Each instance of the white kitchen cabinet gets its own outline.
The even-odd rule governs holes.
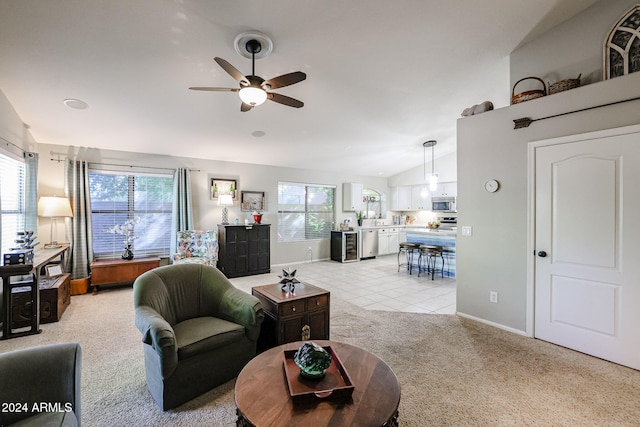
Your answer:
[[[430,194],[428,190],[428,185],[425,190],[425,185],[417,185],[410,188],[412,189],[411,196],[411,210],[418,211],[429,210],[431,209],[430,202]]]
[[[393,254],[398,252],[399,238],[399,234],[398,229],[392,229],[389,234],[388,242],[389,241],[388,247],[389,253]]]
[[[357,212],[363,210],[363,184],[357,183],[343,183],[343,211],[353,211]]]
[[[412,190],[411,186],[398,186],[391,189],[391,210],[396,211],[408,211],[412,210],[411,202]]]
[[[432,197],[457,197],[457,182],[445,182],[443,183],[438,183],[437,190],[432,193]]]
[[[384,255],[393,253],[397,252],[398,248],[399,238],[399,228],[383,228],[378,230],[378,255]]]

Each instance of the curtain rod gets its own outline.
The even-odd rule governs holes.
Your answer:
[[[6,146],[8,146],[10,145],[21,151],[24,154],[28,152],[24,150],[24,149],[12,142],[0,136],[0,139],[5,142]]]
[[[115,164],[110,163],[89,162],[89,164],[94,165],[109,166],[124,167],[135,168],[148,169],[165,170],[169,170],[173,171],[177,168],[157,167],[132,165]],[[50,158],[51,161],[54,161],[59,163],[68,160],[67,158]],[[187,169],[191,172],[200,172],[200,169]]]

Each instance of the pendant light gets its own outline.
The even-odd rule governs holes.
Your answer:
[[[436,140],[430,140],[423,143],[424,165],[424,170],[425,182],[429,184],[429,191],[433,192],[437,190],[438,179],[438,175],[435,171],[434,164],[435,159],[434,154],[434,148],[437,142]],[[431,174],[427,179],[426,168],[426,149],[431,147]],[[426,184],[425,185],[425,194],[426,192]]]

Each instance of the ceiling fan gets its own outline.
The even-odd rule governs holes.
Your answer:
[[[246,51],[251,54],[252,62],[252,71],[251,75],[244,75],[232,65],[222,58],[216,57],[214,59],[229,75],[239,82],[239,88],[203,87],[190,87],[191,90],[208,91],[225,91],[238,92],[242,101],[241,108],[242,112],[250,111],[253,107],[269,100],[288,106],[296,108],[300,108],[304,106],[303,102],[293,98],[277,93],[270,91],[272,90],[288,86],[302,81],[306,79],[306,74],[302,72],[298,71],[282,75],[266,80],[260,77],[255,74],[255,57],[262,49],[262,45],[260,41],[252,38],[246,42],[245,47]]]

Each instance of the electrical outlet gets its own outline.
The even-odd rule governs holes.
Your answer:
[[[489,300],[492,303],[498,303],[498,292],[494,291],[490,291]]]
[[[473,235],[473,231],[472,226],[462,226],[461,232],[462,236],[469,237],[470,237]]]

